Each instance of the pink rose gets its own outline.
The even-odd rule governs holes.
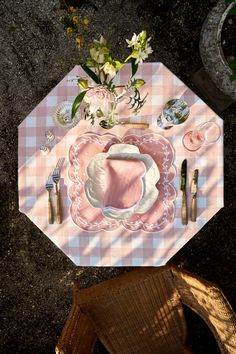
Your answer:
[[[103,87],[99,86],[88,90],[84,98],[84,100],[89,106],[90,114],[94,114],[98,111],[96,110],[101,110],[104,115],[105,116],[106,116],[111,112],[114,102],[114,95],[107,89]]]

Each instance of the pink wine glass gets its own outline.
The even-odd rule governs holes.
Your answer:
[[[202,147],[202,146],[212,144],[216,142],[220,137],[221,133],[221,130],[218,124],[214,122],[206,122],[197,126],[194,130],[187,132],[184,136],[182,141],[185,148],[190,151],[195,151]]]

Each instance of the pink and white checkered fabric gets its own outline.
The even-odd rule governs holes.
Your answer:
[[[74,224],[69,213],[71,201],[68,196],[68,190],[72,183],[68,177],[69,159],[69,148],[82,133],[89,132],[101,134],[107,133],[99,125],[91,126],[88,122],[83,120],[74,128],[68,131],[55,127],[53,123],[52,114],[57,104],[66,100],[72,101],[78,93],[75,78],[86,74],[77,65],[42,101],[25,119],[19,127],[18,168],[19,198],[19,205],[20,211],[26,214],[76,265],[87,266],[162,266],[195,235],[218,210],[223,207],[223,121],[195,94],[180,80],[161,63],[146,63],[140,66],[136,76],[144,79],[146,84],[142,91],[143,96],[148,91],[147,101],[138,117],[131,116],[125,105],[120,108],[120,116],[135,122],[143,121],[151,123],[149,131],[161,134],[168,139],[173,146],[175,151],[174,164],[177,172],[174,181],[174,186],[177,192],[177,197],[175,201],[175,220],[158,232],[146,232],[141,230],[133,232],[121,227],[112,231],[84,231]],[[181,163],[185,157],[188,161],[188,185],[189,187],[194,169],[199,168],[198,217],[196,222],[189,221],[187,226],[183,226],[181,222],[181,206],[182,194],[179,190]],[[47,192],[45,188],[46,179],[55,166],[59,158],[65,158],[61,173],[61,192],[63,211],[63,223],[49,225],[47,213]],[[214,144],[193,153],[187,151],[183,148],[182,139],[185,132],[192,129],[195,125],[207,121],[216,121],[221,128],[222,132],[221,138]],[[183,97],[190,107],[190,116],[185,123],[165,131],[157,127],[155,123],[157,115],[161,113],[164,105],[169,99]],[[48,155],[42,155],[39,149],[44,142],[45,131],[53,127],[57,142]],[[117,77],[117,83],[126,83],[129,77],[130,68],[127,64]],[[121,138],[127,133],[127,128],[117,126],[108,132]],[[143,131],[131,130],[131,133],[142,134]],[[188,187],[189,206],[191,201],[190,191]]]

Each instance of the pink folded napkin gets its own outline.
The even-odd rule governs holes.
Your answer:
[[[142,178],[145,174],[146,168],[143,162],[138,160],[112,159],[105,159],[105,184],[104,203],[104,207],[111,207],[121,209],[131,208],[132,207],[139,202],[143,194],[143,183]]]

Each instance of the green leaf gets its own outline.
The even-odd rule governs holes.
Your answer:
[[[73,103],[72,108],[71,117],[73,118],[75,115],[80,106],[81,103],[87,91],[82,91],[75,99]]]
[[[233,9],[232,7],[228,13],[228,15],[236,15],[236,7],[233,7]]]
[[[230,76],[230,80],[232,81],[236,80],[236,72],[234,73]]]
[[[68,15],[65,15],[62,20],[62,21],[64,25],[64,29],[68,29],[66,28],[70,27],[75,31],[79,30],[78,29],[78,26],[74,23]]]
[[[105,61],[106,62],[108,62],[114,65],[114,61],[112,57],[108,54],[106,54],[104,55]]]
[[[135,75],[138,69],[138,64],[135,64],[135,59],[133,58],[131,59],[132,73],[132,77]]]
[[[232,71],[236,71],[236,60],[231,60],[233,61],[229,61],[229,65]]]
[[[72,21],[71,20],[69,16],[67,15],[65,15],[62,19],[63,24],[64,22],[65,27],[69,27],[70,26]]]
[[[91,79],[93,79],[95,83],[100,84],[101,84],[101,82],[99,78],[97,76],[89,67],[85,65],[81,65],[82,69],[89,75]]]
[[[231,3],[235,0],[225,0],[226,3]]]
[[[118,70],[122,70],[121,69],[124,65],[124,63],[122,63],[119,61],[115,61],[115,66]]]
[[[90,58],[86,60],[86,66],[89,67],[96,67],[99,65],[95,62],[96,61],[91,58]]]

